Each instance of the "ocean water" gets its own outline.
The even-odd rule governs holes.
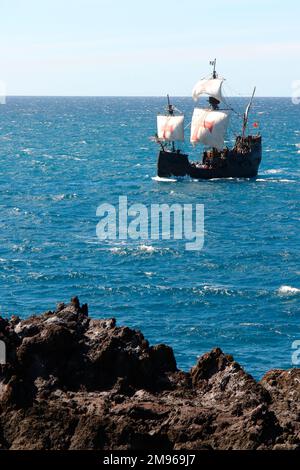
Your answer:
[[[299,187],[300,162],[300,106],[293,105],[289,99],[257,98],[251,120],[258,120],[263,137],[263,158],[258,177],[253,180],[231,180],[155,182],[157,147],[147,138],[154,133],[156,114],[166,105],[163,98],[49,98],[11,97],[0,109],[0,310],[2,315],[18,314],[22,317],[54,308],[57,301],[68,301],[73,294],[88,303],[92,317],[116,317],[118,324],[141,329],[151,343],[165,342],[174,348],[178,365],[186,370],[195,364],[198,356],[216,346],[233,355],[254,377],[261,377],[269,368],[291,368],[292,341],[300,338]],[[185,251],[183,241],[148,240],[100,242],[96,237],[97,207],[104,202],[116,204],[120,195],[128,196],[128,203],[203,203],[205,207],[205,242],[203,250],[198,252]],[[192,112],[192,99],[179,97],[175,102],[178,108],[186,112],[188,122]],[[230,102],[240,112],[247,101],[241,98],[235,98]],[[188,148],[191,159],[197,159],[199,150]],[[240,125],[238,115],[233,116],[232,131]]]

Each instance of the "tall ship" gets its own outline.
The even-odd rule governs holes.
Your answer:
[[[255,88],[245,111],[241,116],[241,131],[235,138],[234,145],[230,148],[225,146],[225,138],[233,109],[228,104],[222,93],[223,78],[219,77],[216,71],[216,59],[209,64],[213,66],[212,75],[197,82],[192,93],[193,98],[196,102],[203,96],[208,97],[208,105],[204,107],[195,107],[193,113],[190,129],[190,142],[193,146],[200,144],[204,145],[201,162],[191,162],[186,154],[182,152],[180,145],[185,139],[184,115],[177,110],[168,97],[168,103],[165,114],[157,115],[157,133],[154,140],[161,146],[158,156],[157,171],[158,176],[164,178],[189,176],[195,179],[204,179],[238,177],[251,178],[257,175],[262,156],[262,138],[260,133],[253,135],[247,134],[248,120],[255,93]]]

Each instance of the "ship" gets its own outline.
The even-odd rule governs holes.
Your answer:
[[[256,88],[254,88],[252,95],[244,113],[240,115],[242,121],[241,131],[237,134],[231,148],[225,145],[225,138],[230,121],[231,114],[234,110],[223,96],[222,89],[224,78],[220,77],[216,71],[216,59],[209,64],[214,67],[211,75],[197,82],[192,93],[193,101],[197,101],[202,97],[208,97],[208,104],[204,107],[194,107],[190,128],[190,143],[194,146],[199,144],[204,145],[201,162],[191,162],[188,156],[180,147],[185,140],[185,128],[184,121],[185,117],[170,101],[169,95],[165,113],[157,116],[157,133],[154,139],[160,147],[157,164],[157,176],[161,178],[182,177],[188,176],[194,179],[233,178],[256,178],[262,157],[262,137],[258,131],[255,135],[247,134],[249,115],[254,99]],[[254,127],[259,126],[255,122]]]

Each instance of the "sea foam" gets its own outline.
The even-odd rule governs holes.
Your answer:
[[[162,182],[177,182],[177,180],[173,178],[165,178],[157,176],[153,177],[152,178],[153,181]]]
[[[287,295],[285,296],[295,295],[300,293],[300,289],[298,288],[286,285],[283,285],[278,289],[278,293],[281,295]]]
[[[155,252],[156,251],[155,247],[151,246],[153,245],[147,245],[143,244],[139,246],[139,249],[144,252],[151,253]]]

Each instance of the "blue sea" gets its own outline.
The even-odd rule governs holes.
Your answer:
[[[2,316],[18,315],[24,318],[32,314],[54,309],[58,301],[68,301],[74,294],[89,305],[90,315],[95,318],[116,317],[118,324],[140,329],[152,344],[164,342],[173,347],[179,367],[187,370],[196,363],[198,356],[217,346],[230,354],[258,379],[270,368],[292,368],[292,342],[300,339],[299,187],[300,165],[300,106],[293,105],[289,98],[257,98],[250,121],[258,121],[263,138],[263,158],[258,177],[252,180],[233,179],[227,180],[197,181],[186,180],[165,182],[155,181],[157,148],[148,138],[155,133],[156,114],[165,108],[165,98],[68,98],[8,97],[6,105],[0,106],[0,309]],[[96,236],[97,208],[102,203],[117,204],[120,195],[127,196],[129,205],[134,203],[205,204],[205,243],[202,251],[186,251],[183,240],[100,241]],[[174,100],[177,107],[186,113],[187,124],[191,117],[193,106],[191,98],[179,98]],[[241,114],[248,100],[232,97],[231,105]],[[192,159],[198,160],[200,150],[184,144]],[[230,132],[237,130],[241,124],[240,116],[234,114]]]

